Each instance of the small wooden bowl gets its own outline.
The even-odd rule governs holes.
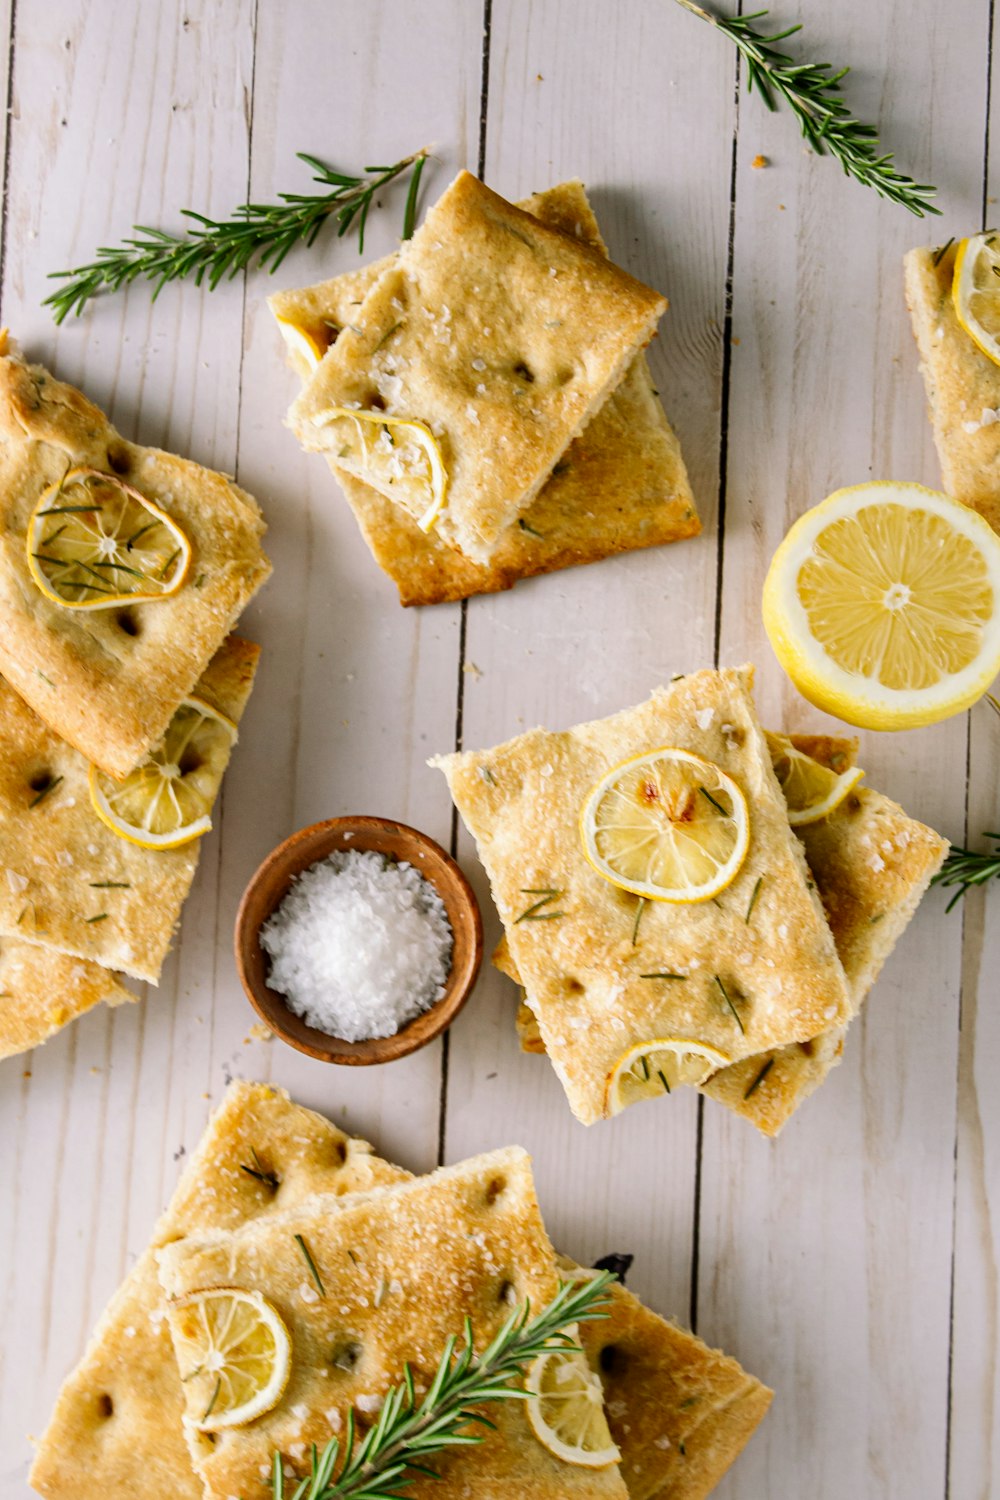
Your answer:
[[[245,889],[237,914],[234,941],[237,970],[249,1001],[270,1030],[292,1047],[318,1060],[345,1065],[363,1065],[393,1061],[426,1045],[450,1025],[467,1000],[479,972],[483,950],[482,919],[475,896],[460,867],[435,841],[407,825],[374,816],[349,816],[323,821],[292,834],[263,861]],[[332,852],[354,849],[371,850],[410,863],[431,882],[444,903],[454,939],[452,965],[443,997],[392,1036],[350,1043],[310,1026],[288,1008],[284,997],[267,985],[268,960],[259,942],[260,928],[285,896],[295,876]]]

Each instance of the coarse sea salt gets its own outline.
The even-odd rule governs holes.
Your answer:
[[[442,900],[432,885],[410,863],[391,863],[375,851],[351,850],[334,853],[303,871],[261,929],[260,943],[271,960],[268,985],[285,996],[290,1009],[315,1028],[348,1041],[391,1036],[443,995],[451,963],[453,935]]]

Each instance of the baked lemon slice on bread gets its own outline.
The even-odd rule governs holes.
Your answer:
[[[291,1338],[279,1311],[259,1293],[232,1287],[215,1287],[193,1292],[170,1305],[171,1331],[189,1409],[196,1414],[187,1418],[198,1431],[214,1432],[246,1425],[276,1407],[288,1383],[291,1367]]]
[[[94,611],[171,597],[184,585],[193,553],[187,536],[165,511],[116,476],[80,466],[44,491],[33,510],[27,529],[27,562],[33,581],[47,599],[68,608]]]
[[[994,230],[961,239],[956,252],[952,285],[952,301],[956,316],[961,326],[985,355],[995,363],[1000,364],[1000,240]]]
[[[618,1461],[621,1453],[612,1438],[605,1415],[603,1390],[600,1378],[590,1367],[581,1348],[558,1345],[542,1353],[531,1365],[525,1379],[525,1388],[528,1393],[527,1414],[534,1434],[547,1450],[568,1464],[591,1468],[604,1468]],[[574,1324],[567,1331],[570,1338],[577,1338],[578,1332]]]
[[[175,848],[207,833],[211,828],[211,810],[237,734],[236,724],[203,700],[195,697],[184,699],[172,718],[160,747],[122,781],[117,781],[90,765],[89,786],[92,804],[99,817],[121,838],[145,848],[161,850]]]
[[[581,811],[580,828],[584,854],[595,870],[614,885],[651,900],[678,903],[707,901],[726,888],[738,874],[749,847],[749,817],[746,799],[735,781],[713,763],[681,749],[662,747],[614,765],[591,791]]]
[[[361,475],[377,467],[402,497],[412,497],[417,513],[417,525],[426,533],[432,529],[446,502],[447,474],[439,443],[428,426],[414,419],[347,407],[331,407],[314,417],[315,426],[324,427],[336,422],[350,423],[355,430],[351,437],[346,436],[342,456],[357,464]]]
[[[797,749],[787,736],[765,731],[773,767],[786,801],[790,826],[804,826],[818,821],[832,813],[844,800],[864,776],[863,768],[853,767],[838,773]]]
[[[613,1116],[638,1100],[662,1096],[681,1086],[698,1086],[719,1069],[729,1065],[731,1058],[710,1044],[679,1038],[659,1038],[633,1045],[623,1053],[608,1076],[605,1097],[606,1114]]]
[[[763,621],[777,658],[800,692],[818,707],[852,724],[883,731],[927,725],[964,710],[984,694],[1000,670],[1000,538],[977,513],[942,494],[911,483],[873,482],[837,491],[796,521],[775,553],[763,589]]]

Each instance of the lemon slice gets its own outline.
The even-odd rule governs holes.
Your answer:
[[[797,749],[788,737],[765,731],[773,767],[786,801],[790,826],[802,826],[819,821],[836,809],[864,776],[864,769],[853,767],[839,774]]]
[[[1000,539],[977,513],[942,494],[911,483],[874,482],[837,491],[795,523],[775,553],[763,589],[763,621],[777,658],[801,693],[819,707],[855,725],[885,730],[927,725],[968,708],[987,690],[1000,668]]]
[[[963,239],[957,248],[952,285],[952,299],[956,316],[962,328],[991,361],[1000,365],[1000,242],[993,231]]]
[[[663,747],[615,765],[590,792],[581,814],[581,836],[586,857],[597,872],[618,887],[652,900],[679,903],[707,901],[726,888],[735,878],[745,858],[749,843],[749,818],[746,800],[737,784],[716,765],[681,749]]]
[[[259,1293],[228,1287],[216,1287],[192,1292],[170,1305],[170,1320],[177,1361],[185,1387],[191,1423],[197,1430],[209,1432],[246,1425],[275,1407],[285,1390],[291,1370],[291,1340],[286,1326],[277,1310]]]
[[[599,1376],[591,1369],[580,1348],[555,1346],[537,1357],[530,1367],[525,1380],[525,1388],[529,1393],[527,1412],[534,1434],[547,1450],[569,1464],[591,1468],[603,1468],[618,1461],[621,1453],[612,1438],[605,1415],[603,1390]],[[571,1338],[578,1338],[578,1330],[574,1324],[566,1331]]]
[[[422,422],[379,412],[332,406],[314,419],[317,426],[326,426],[336,421],[348,421],[355,427],[353,438],[347,437],[337,456],[356,465],[363,478],[377,469],[382,482],[392,486],[408,510],[411,506],[420,530],[430,532],[445,505],[447,490],[447,475],[440,447],[431,430]]]
[[[707,1043],[675,1038],[660,1038],[634,1045],[623,1053],[608,1076],[605,1093],[606,1113],[613,1116],[639,1100],[662,1096],[681,1086],[698,1086],[719,1069],[728,1065],[731,1060],[725,1053]]]
[[[178,525],[161,509],[116,476],[88,468],[75,468],[43,492],[30,518],[27,530],[27,563],[35,584],[48,599],[67,608],[97,610],[170,597],[181,588],[191,563],[191,543]]]
[[[169,724],[162,745],[122,781],[115,781],[91,765],[89,773],[90,796],[97,815],[119,836],[144,848],[171,849],[201,836],[212,828],[210,814],[237,733],[236,724],[199,698],[184,699]]]
[[[276,320],[286,345],[292,354],[299,357],[308,371],[316,370],[332,340],[328,337],[325,341],[313,330],[287,317],[276,316]]]

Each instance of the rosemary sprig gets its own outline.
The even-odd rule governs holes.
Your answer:
[[[749,925],[754,908],[758,899],[763,880],[763,876],[759,876],[754,886],[745,916],[745,925]]]
[[[997,848],[992,851],[977,852],[958,846],[952,846],[941,869],[933,876],[931,884],[957,888],[946,906],[946,912],[950,912],[972,887],[984,884],[994,878],[1000,878],[1000,833],[986,831],[982,837],[995,841]]]
[[[775,45],[802,30],[800,23],[768,36],[751,24],[767,16],[766,9],[739,17],[721,17],[692,0],[677,0],[685,9],[712,25],[735,44],[746,66],[749,92],[756,87],[768,110],[775,110],[782,99],[795,114],[809,147],[819,155],[828,153],[838,160],[846,174],[917,216],[941,213],[930,200],[937,190],[932,185],[920,184],[895,169],[892,153],[881,153],[876,128],[855,120],[841,94],[841,83],[850,70],[845,67],[835,71],[830,63],[798,63]]]
[[[367,216],[383,187],[412,168],[404,215],[402,239],[408,239],[413,232],[420,179],[429,152],[427,147],[389,166],[368,166],[357,176],[336,171],[307,153],[297,153],[325,191],[317,194],[279,194],[277,203],[246,203],[237,207],[229,219],[215,220],[190,209],[181,212],[195,226],[178,235],[139,224],[120,245],[99,247],[93,260],[71,270],[50,273],[50,277],[64,283],[42,302],[51,308],[57,325],[72,313],[79,315],[90,300],[102,292],[115,292],[139,279],[154,283],[153,301],[167,282],[189,278],[214,290],[224,278],[233,278],[253,261],[273,273],[296,244],[312,245],[328,217],[335,216],[341,238],[356,225],[362,253]]]
[[[698,789],[713,807],[723,816],[728,818],[732,815],[726,809],[704,786],[699,785]]]
[[[515,919],[515,925],[523,921],[542,921],[559,919],[566,915],[561,911],[545,911],[544,909],[565,892],[552,888],[542,889],[522,888],[522,894],[536,895],[540,898]]]
[[[666,971],[643,973],[638,977],[645,980],[686,980],[687,976],[676,972]]]
[[[53,792],[60,784],[64,779],[62,775],[53,778],[40,788],[35,796],[28,805],[29,810],[33,810]]]
[[[377,1421],[359,1441],[353,1411],[348,1415],[343,1440],[335,1436],[320,1454],[313,1444],[310,1471],[286,1497],[281,1453],[274,1452],[272,1466],[272,1500],[391,1500],[421,1476],[435,1473],[424,1462],[450,1448],[477,1445],[483,1438],[473,1425],[489,1427],[493,1425],[477,1408],[490,1403],[527,1397],[522,1385],[511,1385],[535,1358],[553,1345],[576,1346],[568,1330],[573,1324],[606,1316],[606,1292],[613,1275],[603,1271],[589,1281],[563,1284],[550,1305],[532,1319],[527,1301],[512,1312],[483,1354],[475,1355],[471,1322],[466,1319],[462,1341],[449,1337],[427,1393],[418,1402],[413,1373],[404,1365],[403,1379],[388,1391]]]

